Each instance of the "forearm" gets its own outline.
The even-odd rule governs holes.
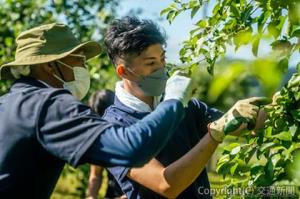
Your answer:
[[[95,177],[90,177],[89,180],[88,191],[87,195],[88,197],[97,198],[98,194],[101,184],[102,180]]]
[[[102,168],[96,167],[98,166],[91,165],[90,170],[90,174],[89,178],[88,187],[87,196],[91,198],[97,198],[99,190],[101,186],[102,182]]]
[[[164,176],[167,186],[165,190],[165,195],[172,197],[170,198],[175,198],[191,184],[194,182],[197,177],[198,177],[205,167],[208,161],[216,149],[218,145],[218,143],[214,141],[208,133],[207,133],[194,148],[187,153],[182,157],[164,169]]]
[[[163,102],[150,114],[135,124],[128,127],[113,126],[105,130],[85,154],[85,160],[92,164],[110,166],[120,165],[121,166],[141,166],[147,162],[161,150],[170,138],[180,122],[184,115],[183,105],[179,101],[173,100],[168,102]]]

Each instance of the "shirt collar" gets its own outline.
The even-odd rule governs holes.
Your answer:
[[[31,77],[24,77],[25,76],[21,77],[22,78],[16,80],[13,84],[10,90],[11,91],[27,88],[34,86],[34,87],[45,88],[50,88],[51,86],[44,82]]]
[[[141,112],[151,112],[152,110],[150,106],[144,102],[128,92],[124,89],[122,80],[116,83],[115,93],[117,98],[119,99],[121,103],[130,108],[136,111]],[[157,96],[159,97],[154,97],[154,109],[159,104],[161,97],[162,96]]]

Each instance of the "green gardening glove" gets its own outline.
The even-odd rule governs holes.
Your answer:
[[[259,110],[259,106],[264,105],[262,104],[267,104],[270,102],[267,98],[263,97],[255,97],[247,99],[241,100],[240,100],[226,113],[218,120],[213,122],[209,125],[209,131],[214,140],[219,141],[217,142],[222,142],[225,136],[229,134],[233,133],[238,130],[243,130],[244,128],[248,128],[248,130],[254,129],[256,121],[256,118]],[[243,129],[240,129],[243,124],[246,124]]]

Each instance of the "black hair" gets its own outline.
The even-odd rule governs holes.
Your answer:
[[[94,93],[93,93],[89,99],[89,105],[92,109],[95,112],[102,116],[107,108],[111,105],[113,104],[114,100],[114,96],[115,96],[113,91],[106,89],[98,91]]]
[[[104,38],[106,49],[107,47],[107,52],[112,62],[116,64],[118,58],[124,59],[128,59],[132,56],[138,56],[140,53],[151,45],[156,44],[160,44],[164,46],[166,45],[166,35],[164,31],[160,30],[157,24],[150,20],[140,20],[135,17],[128,17],[128,16],[121,19],[117,19],[110,24]]]

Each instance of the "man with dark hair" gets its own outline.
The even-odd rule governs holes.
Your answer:
[[[246,128],[249,122],[255,121],[259,108],[254,104],[262,100],[261,98],[252,98],[244,100],[240,100],[224,115],[219,111],[209,107],[204,103],[196,99],[191,100],[186,107],[186,114],[184,118],[180,123],[175,133],[170,139],[168,143],[160,152],[157,156],[141,168],[133,168],[121,166],[108,168],[118,181],[124,193],[131,199],[139,198],[137,199],[172,198],[210,198],[210,195],[204,195],[197,192],[201,188],[209,188],[209,183],[206,171],[205,166],[217,147],[222,141],[227,134],[237,134]],[[105,36],[105,43],[108,53],[116,68],[116,72],[123,80],[117,83],[115,90],[115,101],[113,105],[107,109],[104,118],[111,122],[125,126],[131,125],[140,120],[156,109],[162,98],[162,95],[168,95],[165,91],[165,87],[167,76],[165,66],[165,52],[164,47],[166,43],[165,34],[161,32],[158,26],[151,21],[147,20],[142,20],[132,17],[126,17],[119,20],[115,20],[108,29]]]
[[[149,161],[166,143],[184,114],[183,105],[189,100],[190,86],[191,79],[179,75],[171,77],[168,81],[167,90],[169,94],[157,110],[137,124],[125,128],[110,123],[102,119],[88,107],[79,101],[87,94],[90,84],[90,77],[85,65],[86,60],[96,56],[100,53],[100,47],[98,43],[92,41],[81,43],[77,40],[67,25],[54,23],[40,26],[23,32],[16,38],[17,46],[15,60],[0,67],[0,74],[2,78],[12,78],[16,80],[6,95],[0,97],[0,199],[17,198],[48,199],[66,162],[74,166],[85,163],[107,166],[119,165],[128,166],[140,166]],[[175,87],[177,92],[173,92]]]

